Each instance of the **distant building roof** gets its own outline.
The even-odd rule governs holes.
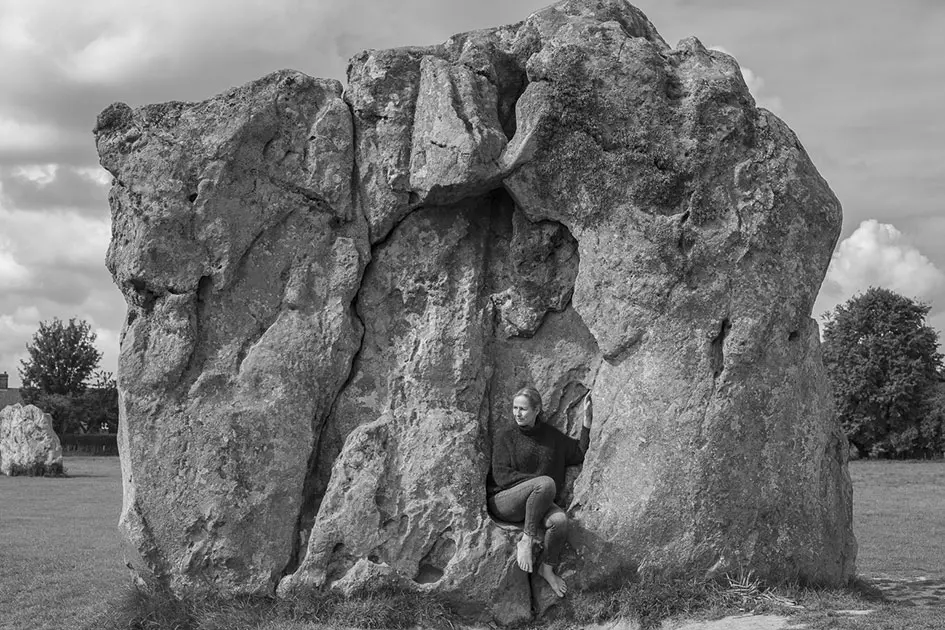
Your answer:
[[[0,409],[1,409],[9,405],[17,404],[18,403],[23,404],[18,388],[7,388],[5,389],[0,389]]]

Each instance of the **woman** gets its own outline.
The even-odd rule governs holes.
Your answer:
[[[538,571],[559,598],[567,593],[567,584],[555,571],[563,544],[567,538],[568,518],[565,512],[553,502],[564,483],[566,466],[582,464],[589,441],[589,431],[592,421],[592,404],[589,391],[582,404],[583,426],[579,440],[574,440],[541,420],[542,403],[540,394],[533,387],[520,389],[513,397],[512,412],[515,424],[506,428],[497,435],[493,447],[491,484],[488,490],[488,508],[497,519],[513,522],[524,522],[524,532],[517,546],[516,559],[522,571],[533,572],[533,546],[538,540],[539,525],[544,526],[544,555]]]

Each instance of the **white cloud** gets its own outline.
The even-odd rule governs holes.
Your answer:
[[[56,164],[31,164],[27,163],[9,168],[0,167],[0,206],[13,210],[46,213],[50,216],[73,213],[102,220],[107,216],[107,191],[112,179],[110,174],[100,167],[78,167]]]
[[[0,208],[0,220],[9,250],[15,254],[20,263],[28,267],[38,264],[84,265],[102,267],[110,236],[109,219],[96,219],[73,213],[61,213],[53,217],[40,213],[11,210]]]
[[[782,100],[779,96],[767,94],[765,90],[765,80],[749,68],[739,64],[743,79],[759,107],[763,107],[777,114],[781,113],[783,108],[783,104]],[[735,58],[733,54],[721,46],[714,45],[707,48],[724,53]]]
[[[13,169],[13,176],[31,181],[41,185],[47,185],[53,182],[56,178],[58,168],[58,164],[44,164],[40,165],[22,165],[18,166]]]
[[[10,34],[9,42],[0,38],[0,69],[27,85],[35,78],[34,64],[53,74],[63,75],[67,82],[109,87],[127,82],[178,83],[195,80],[213,84],[206,72],[224,68],[233,77],[232,65],[243,65],[257,58],[277,59],[275,67],[266,63],[266,72],[288,66],[320,76],[343,77],[346,59],[362,49],[438,43],[456,32],[519,21],[548,1],[520,0],[515,3],[486,0],[470,3],[459,0],[401,0],[395,4],[385,0],[165,0],[158,2],[117,0],[0,0],[0,22]],[[215,85],[200,96],[207,97],[222,86]],[[255,70],[245,81],[264,73]],[[15,60],[5,67],[4,58]]]
[[[97,334],[95,345],[102,353],[102,359],[99,366],[102,370],[110,372],[114,375],[117,374],[117,360],[120,350],[120,330],[114,330],[102,327],[93,318],[89,318],[90,323]]]
[[[8,243],[0,239],[0,291],[21,287],[27,283],[30,275],[28,269],[17,261]]]
[[[102,34],[65,60],[65,71],[72,78],[81,82],[98,83],[115,83],[134,75],[144,62],[150,61],[148,53],[148,36],[143,25],[132,24],[122,32]]]
[[[28,23],[24,16],[20,15],[14,15],[8,16],[4,14],[4,19],[0,21],[0,41],[2,41],[5,49],[10,52],[23,53],[34,51],[38,46],[36,41],[29,32]]]
[[[872,286],[883,287],[910,298],[928,301],[941,296],[945,288],[945,273],[916,248],[895,226],[870,219],[865,221],[848,237],[840,242],[833,255],[822,287],[814,308],[814,315],[818,317],[857,294]],[[933,313],[941,310],[941,306],[932,302]]]
[[[750,91],[755,98],[758,106],[763,107],[775,113],[780,113],[784,107],[780,96],[770,95],[765,93],[765,81],[748,67],[741,67],[742,75]]]
[[[80,176],[102,187],[109,187],[112,182],[112,175],[99,165],[98,167],[81,167],[74,169]]]
[[[903,234],[892,225],[871,219],[865,221],[847,238],[840,243],[831,260],[826,279],[830,286],[843,295],[849,295],[872,286],[881,286],[910,297],[927,298],[945,286],[945,274],[914,246],[906,240]]]
[[[124,0],[91,0],[80,3],[46,0],[14,1],[0,11],[0,23],[9,19],[11,34],[15,35],[10,44],[0,44],[0,50],[20,51],[26,46],[41,51],[57,70],[74,81],[99,85],[116,84],[154,70],[166,72],[191,65],[195,57],[233,49],[235,41],[240,49],[267,51],[298,51],[308,47],[314,34],[331,35],[331,30],[321,34],[323,23],[331,21],[337,24],[344,17],[357,24],[342,1],[306,3],[265,0],[218,0],[147,2],[128,2]]]
[[[27,151],[47,146],[56,142],[57,138],[56,130],[53,125],[20,121],[13,118],[0,116],[0,152],[7,152]]]
[[[20,366],[20,361],[27,358],[26,345],[38,328],[39,312],[33,307],[18,307],[8,314],[0,314],[0,372],[7,372],[10,378],[10,387],[19,387],[18,369]]]
[[[37,323],[40,316],[38,309],[32,306],[26,307],[18,307],[10,314],[6,314],[0,315],[0,329],[6,335],[21,337],[27,341],[38,328]]]

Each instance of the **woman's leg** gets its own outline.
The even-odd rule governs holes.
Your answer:
[[[545,528],[545,535],[544,540],[545,550],[539,570],[539,574],[548,582],[552,589],[558,597],[564,597],[567,591],[567,586],[564,580],[555,573],[555,569],[559,561],[561,551],[567,538],[569,523],[567,515],[559,506],[552,504],[543,517],[543,521]]]
[[[542,476],[521,483],[509,489],[499,492],[489,500],[489,508],[497,518],[514,522],[524,521],[524,534],[517,547],[517,561],[521,569],[531,573],[533,566],[532,544],[538,539],[538,530],[544,516],[552,505],[556,492],[556,485],[550,477]]]
[[[553,504],[556,491],[556,485],[550,477],[540,476],[523,482],[506,490],[500,491],[491,498],[489,502],[490,511],[499,519],[511,522],[524,522],[524,532],[534,538],[538,538],[538,531],[545,515]]]
[[[545,550],[543,562],[553,567],[557,566],[563,546],[567,539],[569,520],[564,510],[555,504],[552,504],[543,517],[543,522],[545,529],[544,544]]]

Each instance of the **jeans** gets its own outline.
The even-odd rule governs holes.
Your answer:
[[[565,512],[553,502],[558,488],[549,476],[540,476],[520,483],[514,487],[498,492],[488,500],[488,506],[493,515],[499,519],[511,522],[524,522],[524,533],[536,539],[540,525],[545,528],[544,541],[545,552],[542,562],[553,567],[557,565],[563,545],[567,538],[568,518]]]

